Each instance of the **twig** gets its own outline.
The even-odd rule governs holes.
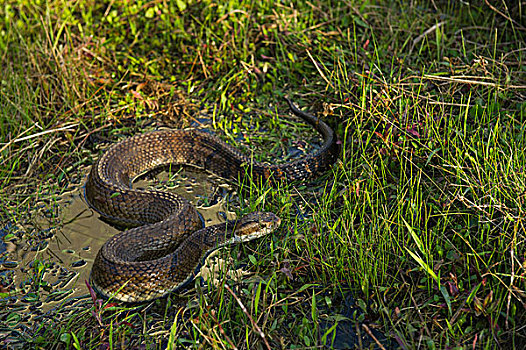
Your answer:
[[[355,325],[356,332],[358,341],[358,348],[359,350],[363,350],[362,336],[361,333],[358,321]]]
[[[488,0],[485,0],[485,3],[495,12],[503,17],[507,20],[518,26],[520,29],[524,29],[524,27],[519,23],[518,23],[513,19],[505,14],[501,11],[496,8],[492,5],[490,4]]]
[[[230,345],[234,350],[238,350],[238,349],[222,328],[221,324],[217,318],[215,317],[213,313],[211,313],[210,316],[217,324],[220,332],[225,338]]]
[[[488,82],[473,80],[454,78],[456,77],[448,77],[428,75],[426,74],[422,77],[432,80],[438,80],[470,84],[477,85],[481,85],[495,87],[499,88],[522,89],[526,89],[526,85],[505,85]]]
[[[36,163],[40,162],[41,159],[46,151],[50,149],[55,143],[59,141],[59,139],[52,136],[40,150],[37,155],[33,157],[33,158],[27,167],[27,169],[24,175],[24,176],[28,176],[32,170],[32,169]]]
[[[79,148],[83,146],[89,136],[111,125],[110,123],[107,123],[95,129],[90,131],[85,135],[84,136],[80,142],[78,142],[73,152],[71,153],[75,154],[78,152]],[[54,172],[61,167],[62,164],[65,156],[63,155],[55,167]]]
[[[364,324],[361,325],[368,334],[375,342],[379,347],[382,350],[386,350],[386,349],[378,340],[372,333],[368,326]]]
[[[306,50],[307,53],[309,57],[313,63],[317,70],[321,76],[326,82],[329,85],[334,89],[334,88],[333,84],[329,81],[319,67],[318,63],[316,62],[310,53],[309,50]]]
[[[425,37],[432,32],[446,23],[446,21],[442,21],[432,26],[423,33],[417,37],[413,40],[412,45],[409,51],[412,52],[415,46]]]
[[[192,325],[199,333],[203,338],[204,339],[214,348],[217,348],[213,346],[215,343],[211,337],[203,333],[201,329],[191,320],[192,321],[190,321]]]
[[[243,304],[241,300],[238,298],[227,284],[223,285],[231,294],[236,300],[242,310],[249,319],[251,321],[252,325],[256,331],[262,339],[268,349],[270,350],[271,348],[267,340],[265,335],[262,331],[257,325],[254,321],[252,317],[248,312],[246,308]]]
[[[515,239],[513,239],[511,243],[510,253],[511,257],[511,269],[510,288],[510,292],[508,292],[506,313],[505,324],[506,329],[509,330],[509,326],[508,322],[509,316],[510,307],[511,299],[511,290],[513,286],[514,282],[515,274],[514,267],[515,263],[514,254],[514,247]],[[516,233],[516,228],[514,230]]]
[[[60,131],[70,130],[71,129],[79,125],[78,124],[77,122],[76,124],[72,124],[67,126],[55,129],[47,130],[34,134],[15,139],[15,140],[10,141],[4,145],[0,151],[1,152],[10,145],[16,143],[33,138],[41,136],[46,134],[53,133]]]

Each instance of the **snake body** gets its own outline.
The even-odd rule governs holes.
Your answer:
[[[97,255],[90,276],[90,282],[93,288],[102,295],[126,302],[139,302],[157,298],[180,288],[194,277],[203,259],[212,251],[223,245],[254,239],[270,232],[280,225],[280,219],[272,213],[251,213],[240,219],[204,228],[196,210],[189,202],[176,194],[160,191],[133,189],[131,185],[134,179],[145,172],[164,165],[173,164],[189,165],[200,168],[226,179],[236,181],[248,174],[255,181],[267,181],[274,183],[281,181],[303,181],[312,179],[328,169],[336,159],[338,150],[332,129],[321,120],[298,109],[287,99],[292,112],[309,123],[323,135],[324,143],[317,152],[289,163],[272,165],[254,161],[217,137],[198,130],[161,130],[134,136],[113,145],[94,163],[85,186],[85,197],[89,205],[105,219],[121,226],[133,227],[114,236],[104,243]]]

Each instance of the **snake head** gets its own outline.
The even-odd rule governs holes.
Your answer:
[[[233,240],[235,243],[249,241],[261,237],[270,233],[280,226],[281,220],[278,216],[270,212],[254,212],[244,216],[239,220],[236,223]]]

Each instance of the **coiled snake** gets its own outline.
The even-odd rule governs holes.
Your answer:
[[[212,251],[223,245],[254,239],[270,232],[279,226],[281,220],[272,213],[260,212],[249,214],[240,219],[204,228],[196,210],[188,201],[172,193],[160,191],[132,189],[131,184],[136,177],[154,168],[169,164],[182,164],[198,167],[226,179],[235,181],[249,173],[254,181],[267,181],[274,183],[281,181],[303,181],[311,179],[328,169],[338,155],[338,149],[332,129],[319,119],[298,109],[287,99],[292,112],[311,124],[325,138],[322,147],[315,153],[286,164],[272,165],[254,161],[217,137],[197,130],[161,130],[138,135],[124,140],[110,147],[93,165],[85,187],[85,197],[90,206],[107,220],[122,226],[135,227],[111,237],[99,251],[93,265],[90,277],[91,286],[102,295],[127,302],[138,302],[158,298],[181,287],[187,282],[193,279],[203,259]]]

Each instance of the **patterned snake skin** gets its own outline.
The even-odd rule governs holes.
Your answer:
[[[105,219],[121,226],[135,227],[118,234],[107,241],[99,251],[91,271],[90,284],[101,295],[127,302],[139,302],[157,298],[180,288],[194,277],[203,259],[212,251],[223,245],[254,239],[270,232],[280,225],[280,219],[272,213],[252,213],[240,219],[204,228],[196,210],[189,202],[176,194],[160,191],[132,189],[131,184],[136,177],[152,169],[169,164],[181,164],[194,166],[235,182],[248,174],[253,181],[268,181],[272,184],[281,181],[304,181],[312,179],[327,170],[334,162],[338,154],[338,149],[332,129],[319,119],[298,109],[287,99],[292,112],[311,124],[324,137],[324,144],[317,152],[286,164],[264,164],[253,160],[215,136],[196,130],[167,130],[155,131],[131,137],[110,147],[92,167],[85,188],[85,197],[90,206]]]

